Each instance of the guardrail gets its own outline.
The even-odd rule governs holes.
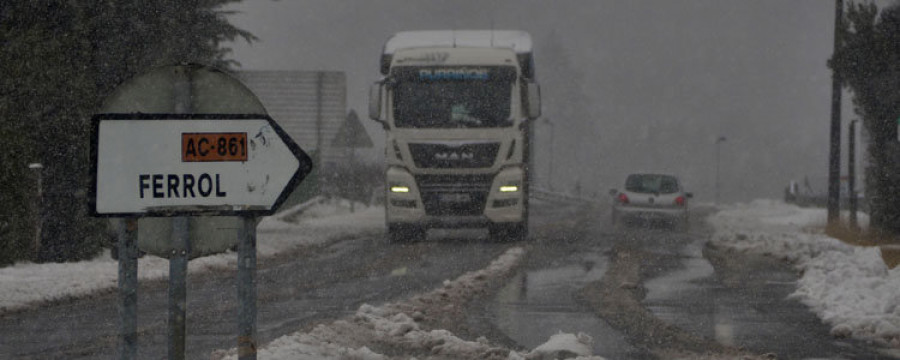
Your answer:
[[[565,202],[584,203],[596,203],[602,201],[602,199],[575,196],[570,194],[555,192],[538,188],[532,188],[530,192],[531,198],[549,201]]]
[[[318,195],[307,201],[303,203],[294,206],[288,209],[283,210],[273,215],[273,217],[281,221],[290,222],[295,221],[298,216],[308,209],[315,205],[323,203],[328,200],[328,197],[322,195]]]
[[[598,203],[606,200],[601,198],[580,197],[569,194],[561,193],[538,188],[532,188],[530,194],[530,198],[547,201],[567,203]],[[319,195],[305,202],[283,210],[273,215],[273,217],[279,220],[288,222],[295,221],[298,216],[312,206],[328,201],[328,196]]]

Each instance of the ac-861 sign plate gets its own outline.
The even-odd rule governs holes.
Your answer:
[[[247,148],[248,144],[246,132],[236,132],[234,133],[182,133],[182,161],[186,162],[219,161],[247,161]]]
[[[93,117],[92,149],[93,182],[92,211],[95,216],[121,216],[138,215],[161,216],[201,215],[267,215],[273,212],[311,169],[311,160],[272,119],[265,115],[175,114],[101,114]]]

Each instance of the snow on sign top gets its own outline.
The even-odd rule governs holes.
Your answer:
[[[384,49],[384,55],[391,55],[401,49],[421,47],[474,47],[509,48],[519,54],[526,54],[532,52],[532,41],[529,33],[522,31],[500,30],[438,30],[434,31],[414,31],[398,32],[386,42]]]

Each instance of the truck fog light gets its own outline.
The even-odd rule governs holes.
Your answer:
[[[501,200],[494,200],[493,203],[493,207],[496,208],[514,206],[518,203],[518,199],[505,199]]]
[[[507,185],[505,186],[501,186],[499,190],[501,191],[499,192],[516,192],[519,190],[517,185]]]
[[[396,207],[411,208],[415,208],[416,206],[416,201],[414,200],[409,200],[394,199],[390,200],[391,205]]]
[[[405,186],[393,186],[390,188],[391,192],[398,193],[408,193],[409,191],[409,187]]]

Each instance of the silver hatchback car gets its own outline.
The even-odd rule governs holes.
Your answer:
[[[660,221],[673,225],[682,230],[686,230],[688,226],[688,199],[693,197],[692,193],[684,191],[678,178],[672,175],[664,174],[641,173],[628,175],[625,182],[625,188],[621,191],[613,189],[609,192],[613,196],[612,217],[612,222],[615,227],[627,221],[642,220],[646,222]]]

